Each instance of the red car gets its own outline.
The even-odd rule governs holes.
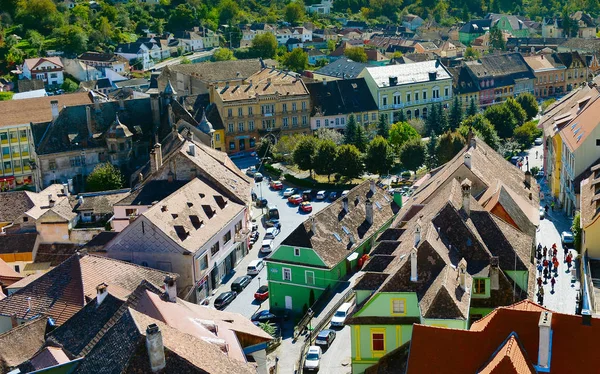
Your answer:
[[[292,204],[297,205],[301,203],[302,203],[303,200],[301,196],[297,194],[293,195],[288,198],[288,202],[289,202]]]
[[[281,190],[283,189],[283,185],[282,182],[277,180],[278,181],[271,181],[270,186],[271,189],[276,190]]]
[[[298,208],[304,212],[308,213],[312,212],[312,207],[310,203],[308,202],[302,202]]]
[[[254,298],[257,300],[262,301],[266,300],[269,296],[268,287],[267,285],[261,285],[254,295]]]

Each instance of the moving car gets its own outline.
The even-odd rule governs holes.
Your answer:
[[[237,278],[232,282],[231,287],[231,291],[234,291],[238,293],[242,292],[251,281],[253,277],[246,275]]]
[[[247,274],[250,275],[258,275],[260,272],[264,267],[264,262],[262,259],[258,259],[250,262],[247,267]]]
[[[278,228],[274,227],[269,227],[271,228],[268,228],[264,237],[264,239],[273,239],[278,235],[280,231]]]
[[[302,201],[304,202],[300,203],[299,208],[302,211],[306,213],[308,213],[312,212],[312,207],[310,203],[306,201]]]
[[[221,310],[225,308],[228,305],[237,297],[237,293],[233,291],[227,291],[229,292],[224,292],[219,295],[214,301],[214,305],[216,309]]]
[[[279,219],[279,213],[278,209],[276,205],[269,205],[271,206],[267,206],[267,208],[266,215],[268,219]]]
[[[341,196],[342,198],[348,196],[348,195],[350,191],[348,190],[344,190],[341,194]]]
[[[294,188],[286,188],[283,193],[284,198],[285,197],[289,197],[295,194],[296,193],[296,189]]]
[[[563,231],[561,234],[561,241],[564,247],[565,246],[573,245],[574,241],[574,237],[572,232],[568,231]]]
[[[256,172],[258,173],[255,173],[254,178],[255,182],[262,182],[264,177],[263,176],[260,172]]]
[[[337,310],[332,318],[331,322],[331,326],[344,326],[344,323],[349,310],[353,304],[349,303],[344,303]]]
[[[266,239],[262,241],[260,252],[263,253],[267,254],[272,252],[273,250],[273,240],[271,239]]]
[[[275,323],[279,322],[280,318],[268,310],[262,310],[252,315],[251,320],[252,322],[269,323]]]
[[[306,371],[313,371],[318,372],[320,365],[320,359],[322,355],[322,351],[320,347],[316,346],[310,346],[306,356],[303,369]]]
[[[294,195],[293,195],[288,198],[288,202],[292,204],[296,205],[300,204],[303,200],[303,199],[300,195],[296,194]]]
[[[268,286],[267,285],[264,285],[260,286],[256,292],[255,291],[254,297],[256,300],[263,301],[267,299],[269,295],[268,288]]]
[[[542,221],[545,217],[545,211],[544,207],[540,207],[539,210],[539,217]]]
[[[539,137],[534,140],[534,144],[537,146],[542,145],[543,141],[544,140],[540,137]]]
[[[283,189],[283,185],[281,181],[277,180],[278,181],[271,181],[270,184],[270,188],[274,190],[281,190]]]
[[[319,191],[316,196],[316,199],[319,200],[324,200],[326,197],[326,191]]]
[[[326,348],[328,348],[336,337],[336,332],[333,330],[327,329],[320,331],[316,338],[315,344],[319,346],[323,346]]]

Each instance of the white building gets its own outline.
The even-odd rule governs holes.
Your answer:
[[[36,58],[26,59],[23,65],[22,70],[21,79],[26,78],[31,80],[32,79],[42,80],[47,85],[61,85],[64,81],[64,74],[63,76],[64,66],[59,57],[43,57],[41,58]]]
[[[330,14],[331,10],[333,6],[333,1],[331,0],[321,0],[321,4],[315,4],[307,6],[305,6],[305,9],[307,13],[309,13]]]

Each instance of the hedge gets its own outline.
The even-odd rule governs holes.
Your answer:
[[[269,164],[264,164],[264,169],[275,177],[280,178],[283,173],[281,170],[276,168]]]
[[[354,188],[357,184],[346,184],[324,183],[318,183],[308,179],[301,179],[294,176],[286,173],[284,176],[285,180],[290,183],[299,187],[303,187],[320,190],[337,189],[350,189]]]

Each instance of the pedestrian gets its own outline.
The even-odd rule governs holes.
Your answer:
[[[564,262],[566,262],[567,255],[569,254],[569,250],[567,246],[565,246],[563,247],[564,251]]]
[[[553,260],[553,264],[555,271],[556,275],[558,273],[558,269],[559,263],[555,256]]]
[[[543,284],[547,284],[548,272],[548,268],[545,268],[543,271],[544,275],[544,279]]]
[[[539,304],[542,305],[543,305],[544,301],[543,302],[544,298],[544,290],[545,289],[541,288],[539,290],[538,301],[539,299]]]
[[[540,277],[541,277],[543,269],[543,267],[541,263],[542,262],[538,262],[538,264],[537,269]]]
[[[569,253],[566,260],[567,260],[567,267],[568,265],[567,273],[570,269],[572,260],[572,256],[571,253]]]
[[[548,263],[548,271],[551,275],[553,263],[552,260],[549,260]]]
[[[550,284],[551,282],[551,294],[554,294],[555,291],[554,290],[555,285],[556,281],[554,277],[552,277]]]
[[[556,245],[553,249],[553,257],[556,257],[558,252],[557,251]]]
[[[537,280],[538,288],[542,288],[542,284],[543,282],[541,277],[538,277]]]
[[[538,153],[540,152],[536,150],[536,160],[538,157]]]
[[[546,258],[548,249],[546,248],[548,247],[544,246],[543,251],[543,255],[544,259]]]
[[[551,207],[552,211],[554,211],[554,207],[555,205],[553,201],[551,203]]]
[[[548,260],[546,259],[544,259],[543,264],[544,268],[547,268],[548,266]]]

